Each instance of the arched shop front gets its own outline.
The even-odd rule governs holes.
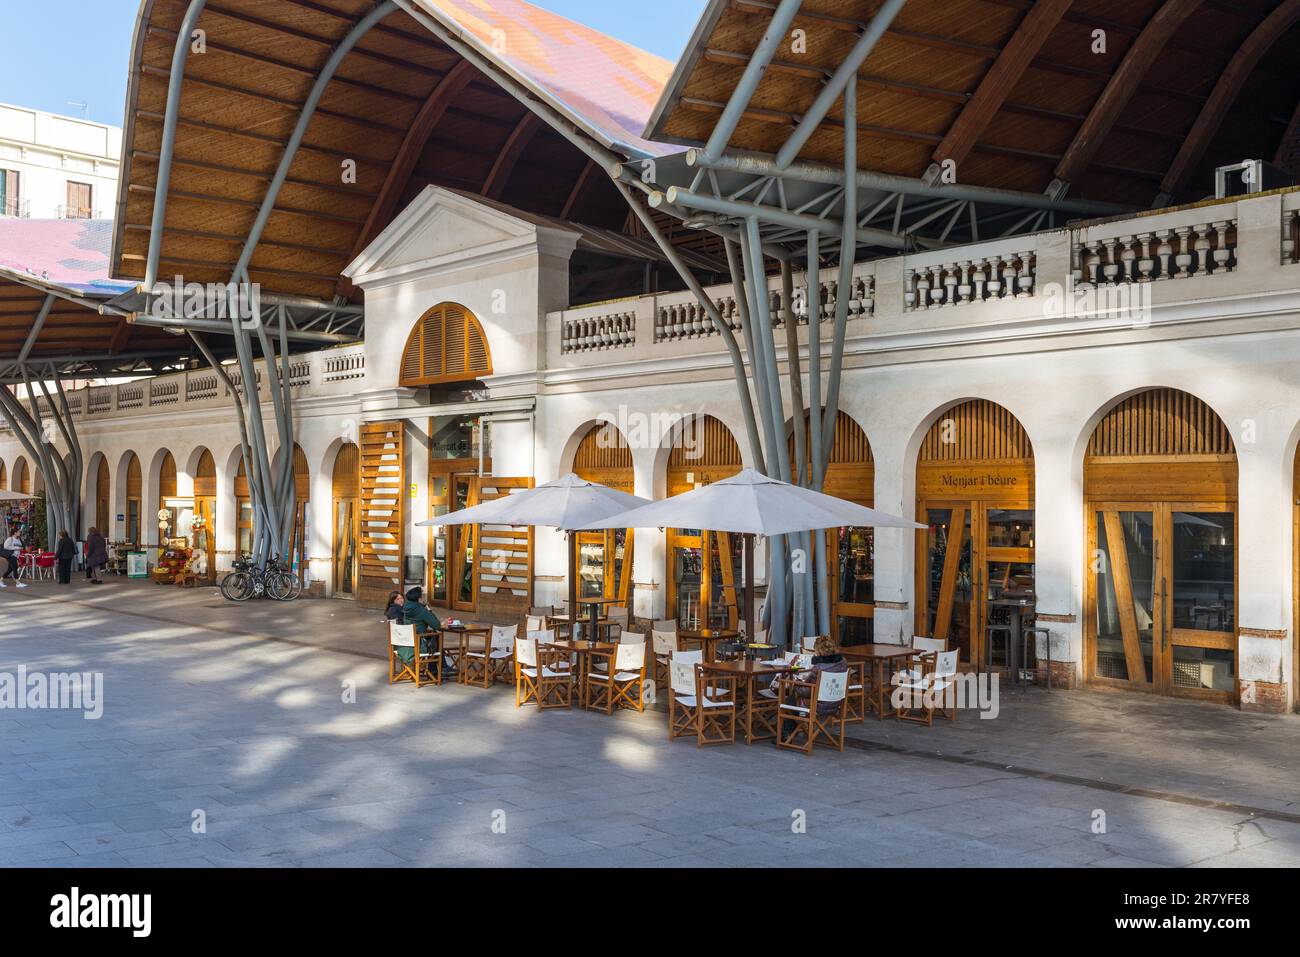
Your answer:
[[[359,486],[360,482],[359,449],[354,443],[345,443],[338,451],[332,471],[333,559],[333,575],[332,592],[335,597],[354,598],[357,589],[359,552]]]
[[[696,529],[668,528],[667,532],[667,613],[684,628],[735,626],[739,619],[739,599],[737,583],[743,581],[741,536]],[[676,495],[737,474],[742,466],[740,450],[735,438],[721,421],[707,414],[686,419],[676,435],[667,466],[667,495]]]
[[[631,592],[634,531],[630,529],[611,529],[597,532],[581,532],[576,534],[576,546],[578,550],[579,598],[606,597],[618,599],[619,604],[626,605]],[[634,479],[632,453],[622,432],[612,423],[594,424],[580,442],[576,451],[572,471],[581,478],[633,495]]]
[[[842,644],[851,645],[870,643],[873,637],[874,595],[874,534],[871,528],[844,527],[825,531],[828,565],[831,582],[831,599],[834,633]],[[840,411],[837,416],[832,449],[823,487],[826,493],[866,507],[874,507],[874,463],[869,441],[864,431],[847,413]],[[805,473],[811,473],[811,455],[810,418],[805,418]],[[792,434],[789,444],[793,476],[795,463],[795,442]]]
[[[1034,592],[1034,465],[1032,445],[1019,421],[1007,409],[987,400],[968,400],[942,413],[927,433],[918,454],[916,478],[917,518],[928,530],[918,537],[915,633],[945,640],[957,651],[963,664],[999,668],[1009,664],[1011,618],[1032,607]]]
[[[1087,553],[1085,615],[1085,677],[1092,684],[1226,702],[1236,699],[1237,555],[1237,462],[1234,443],[1226,425],[1205,402],[1180,390],[1161,388],[1135,394],[1112,406],[1097,425],[1088,443],[1084,472]]]

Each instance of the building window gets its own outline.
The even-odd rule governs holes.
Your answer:
[[[20,176],[17,171],[0,169],[0,215],[12,217],[26,217],[26,205],[21,199],[19,186]]]
[[[67,203],[64,209],[63,219],[88,219],[94,217],[92,202],[92,185],[70,181],[67,184]]]

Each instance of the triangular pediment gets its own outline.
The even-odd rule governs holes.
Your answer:
[[[366,248],[344,271],[344,275],[363,286],[368,282],[425,271],[443,269],[452,264],[512,253],[520,247],[535,243],[538,231],[536,225],[452,191],[428,185]]]

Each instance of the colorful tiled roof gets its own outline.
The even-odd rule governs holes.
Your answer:
[[[109,253],[112,236],[112,222],[108,220],[53,220],[0,218],[0,269],[14,277],[26,276],[38,282],[58,286],[75,293],[96,296],[115,296],[131,288],[133,284],[109,279]]]
[[[459,32],[499,63],[520,74],[519,78],[539,89],[609,144],[629,147],[635,152],[659,156],[681,148],[644,140],[641,135],[672,71],[671,62],[570,20],[520,0],[417,0],[418,4],[451,28],[460,27]]]

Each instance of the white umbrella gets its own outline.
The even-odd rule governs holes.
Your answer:
[[[863,527],[889,527],[922,529],[927,526],[891,514],[765,476],[752,469],[744,469],[733,476],[693,490],[576,527],[582,529],[671,527],[708,529],[714,531],[771,536],[846,526]]]
[[[589,481],[571,473],[533,488],[506,495],[488,502],[416,523],[420,526],[437,526],[478,524],[552,527],[563,530],[570,530],[601,520],[610,515],[651,504],[648,500]],[[569,598],[571,615],[577,614],[576,564],[574,547],[571,539],[569,545]],[[593,604],[593,628],[595,617]]]
[[[10,501],[29,500],[35,497],[29,494],[13,491],[0,489],[0,501]]]
[[[863,527],[893,527],[922,529],[926,526],[903,518],[765,476],[752,469],[744,469],[732,477],[582,526],[586,529],[615,528],[697,528],[720,532],[770,536],[848,526]],[[753,582],[748,580],[752,567],[751,551],[746,552],[746,620],[752,629]],[[746,550],[753,548],[746,538]]]

